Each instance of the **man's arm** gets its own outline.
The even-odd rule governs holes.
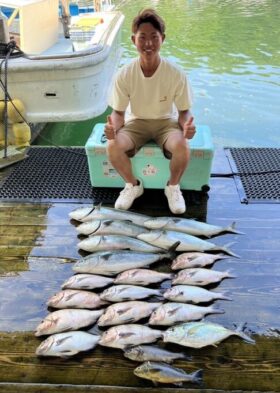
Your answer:
[[[125,112],[113,110],[111,114],[107,118],[107,122],[105,125],[105,134],[108,140],[113,139],[115,139],[115,136],[118,130],[122,127],[123,127],[124,123]]]
[[[183,111],[179,111],[178,121],[179,125],[183,132],[186,139],[192,139],[196,131],[196,128],[194,124],[194,119],[192,115],[190,110],[185,110]]]

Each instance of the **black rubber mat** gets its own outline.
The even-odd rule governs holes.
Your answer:
[[[226,154],[233,172],[240,199],[242,203],[280,203],[280,149],[274,148],[226,148]]]

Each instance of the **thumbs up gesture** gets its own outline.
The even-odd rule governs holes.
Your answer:
[[[187,139],[192,139],[196,131],[196,128],[193,122],[194,121],[194,117],[192,115],[184,124],[183,129],[184,137]]]
[[[116,131],[112,121],[111,115],[107,116],[107,123],[105,125],[104,131],[107,138],[109,140],[115,139],[115,135]]]

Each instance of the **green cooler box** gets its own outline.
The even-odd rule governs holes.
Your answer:
[[[180,184],[182,189],[202,191],[209,190],[209,182],[214,151],[210,127],[203,125],[198,125],[195,136],[190,141],[191,155],[191,159],[187,169],[182,177]],[[91,183],[93,187],[116,187],[121,188],[125,185],[123,180],[112,166],[106,154],[106,138],[104,134],[104,123],[99,123],[94,126],[92,133],[85,146],[88,162]],[[142,179],[144,188],[164,189],[169,177],[169,160],[166,159],[158,146],[153,142],[149,142],[139,150],[139,151],[132,159],[132,165],[135,176]]]

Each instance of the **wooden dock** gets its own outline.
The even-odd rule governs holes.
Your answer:
[[[216,288],[220,291],[229,291],[234,301],[217,301],[218,306],[226,310],[224,314],[206,316],[207,320],[220,323],[229,328],[245,323],[245,331],[257,341],[255,345],[246,343],[237,337],[231,337],[217,346],[196,350],[171,345],[167,348],[193,356],[191,361],[179,360],[173,364],[187,372],[204,369],[203,386],[186,384],[181,388],[170,385],[154,387],[152,383],[134,376],[133,370],[139,364],[124,358],[121,351],[98,346],[92,351],[67,359],[35,357],[35,349],[43,339],[34,337],[34,328],[47,313],[46,302],[49,297],[58,291],[63,281],[72,275],[72,263],[80,256],[77,246],[78,239],[74,224],[69,221],[68,213],[79,205],[66,203],[39,204],[0,202],[0,392],[24,392],[33,393],[57,392],[134,393],[138,392],[169,393],[187,392],[191,393],[252,392],[280,392],[280,319],[279,315],[280,279],[280,204],[241,204],[233,178],[211,177],[211,187],[208,200],[189,202],[187,215],[210,223],[224,226],[235,221],[239,230],[246,234],[242,235],[227,234],[211,239],[216,243],[222,245],[233,242],[230,248],[241,257],[220,260],[212,267],[216,270],[231,270],[238,278],[224,280]],[[147,213],[145,205],[137,204],[137,211]],[[0,172],[0,179],[5,176],[10,169]],[[168,211],[161,210],[159,215],[170,215]],[[214,165],[221,167],[219,156]],[[164,199],[163,192],[156,197]]]

